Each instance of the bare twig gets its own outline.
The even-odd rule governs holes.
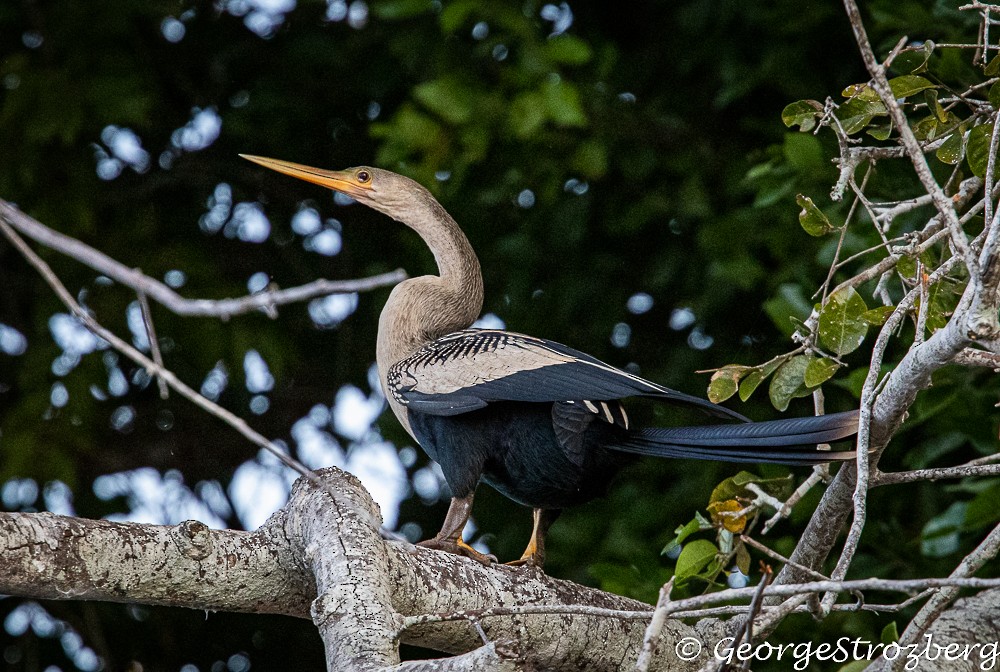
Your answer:
[[[861,591],[879,591],[912,594],[929,589],[952,588],[986,589],[1000,587],[1000,578],[957,577],[950,576],[945,578],[931,578],[898,580],[873,578],[843,581],[829,580],[767,586],[762,592],[762,597],[799,597],[827,592],[846,593]],[[556,605],[532,604],[512,607],[503,607],[407,616],[402,619],[401,631],[423,624],[489,618],[528,615],[552,615],[565,614],[624,620],[648,620],[653,616],[654,610],[618,610],[582,604]],[[679,600],[672,600],[664,607],[670,616],[678,617],[693,610],[737,600],[752,600],[760,591],[759,587],[728,589]],[[859,606],[849,610],[860,610]]]
[[[980,464],[968,463],[960,466],[922,469],[900,472],[879,472],[874,475],[871,483],[871,487],[909,483],[926,480],[931,481],[943,479],[957,479],[975,477],[981,477],[1000,476],[1000,464]],[[987,456],[995,459],[1000,456]]]
[[[636,672],[647,672],[654,652],[659,642],[663,628],[669,612],[670,595],[674,581],[673,577],[661,587],[656,606],[645,633],[642,647],[636,665]]]
[[[774,515],[766,521],[761,530],[761,534],[766,534],[782,519],[787,518],[796,504],[816,485],[821,482],[828,481],[830,477],[829,464],[824,464],[815,466],[809,477],[799,485],[788,499],[779,507]]]
[[[843,579],[852,560],[866,520],[866,501],[869,475],[869,450],[873,407],[876,399],[875,392],[884,353],[892,334],[915,301],[917,290],[912,290],[899,303],[882,328],[874,345],[869,369],[861,394],[859,425],[857,440],[856,480],[853,497],[853,518],[841,555],[830,577],[835,580]],[[836,595],[832,593],[824,597],[822,604],[823,613],[827,613],[836,599]]]
[[[916,643],[925,631],[957,596],[959,591],[957,586],[942,586],[940,590],[933,594],[907,626],[900,638],[899,643],[901,647]],[[971,553],[964,558],[950,575],[949,579],[959,579],[970,576],[1000,553],[1000,525],[997,525],[990,533]],[[891,668],[897,670],[903,667],[893,660]]]
[[[930,170],[922,149],[889,85],[884,65],[878,63],[868,38],[855,0],[843,0],[863,60],[872,78],[871,84],[886,108],[896,128],[902,143],[926,192],[931,195],[932,200],[950,234],[951,243],[967,267],[972,283],[979,284],[980,266],[972,251],[969,241],[960,223],[952,202],[938,184]],[[900,49],[905,42],[904,37],[896,48]]]
[[[733,642],[733,647],[738,647],[744,639],[748,643],[752,643],[753,639],[753,629],[754,621],[760,611],[763,604],[763,596],[764,592],[774,579],[774,573],[770,566],[765,565],[761,581],[755,594],[749,606],[749,610],[744,627],[742,631]],[[743,664],[742,669],[749,669],[750,658],[747,658]]]
[[[162,355],[156,333],[148,300],[144,292],[138,290],[137,295],[141,314],[146,333],[150,346],[150,351],[154,362],[162,369],[164,366]],[[168,386],[161,374],[157,373],[156,378],[159,389],[160,397],[165,400],[168,398]]]
[[[263,311],[273,314],[274,306],[305,301],[330,294],[361,292],[396,284],[407,277],[402,269],[361,279],[334,281],[321,279],[296,287],[278,290],[271,289],[243,297],[213,300],[205,299],[189,299],[182,297],[167,285],[123,264],[78,240],[53,230],[22,212],[11,204],[0,198],[0,219],[24,235],[42,244],[77,260],[102,274],[151,298],[178,315],[216,317],[223,319],[250,312]]]
[[[982,367],[1000,370],[1000,354],[971,348],[966,348],[956,355],[954,360],[956,364],[972,367]]]
[[[817,580],[829,580],[829,578],[819,572],[793,561],[754,539],[744,534],[739,537],[744,543],[762,552],[773,559],[796,568],[808,575]]]
[[[74,298],[47,264],[22,239],[4,217],[0,216],[0,230],[14,246],[39,273],[59,298],[82,324],[100,338],[153,375],[160,375],[171,388],[204,410],[223,421],[253,443],[273,454],[281,462],[335,498],[332,488],[306,467],[283,451],[279,446],[254,430],[241,418],[198,393],[175,376],[173,372],[160,366],[128,343],[98,323]]]

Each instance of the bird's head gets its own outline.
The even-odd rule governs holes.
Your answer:
[[[339,170],[326,170],[295,163],[263,157],[240,154],[241,157],[278,172],[340,192],[355,200],[397,219],[401,213],[413,208],[417,202],[433,199],[425,188],[411,179],[383,169],[363,166]]]

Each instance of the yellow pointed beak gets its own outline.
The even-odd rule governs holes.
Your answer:
[[[359,184],[353,171],[349,170],[337,171],[325,170],[295,163],[269,158],[251,155],[240,154],[241,157],[258,164],[284,174],[343,193],[353,198],[365,197],[370,190],[370,184]]]

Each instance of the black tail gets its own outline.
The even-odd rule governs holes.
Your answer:
[[[816,444],[832,442],[848,438],[856,434],[858,427],[858,410],[834,414],[741,424],[670,428],[649,428],[632,431],[624,441],[607,447],[619,451],[650,456],[738,462],[763,462],[791,465],[808,465],[855,459],[856,451],[838,451],[818,450]]]

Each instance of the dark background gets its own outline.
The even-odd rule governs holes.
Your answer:
[[[681,390],[703,395],[709,376],[695,372],[733,362],[756,364],[790,349],[788,315],[805,316],[830,258],[830,241],[808,238],[796,224],[796,192],[824,199],[835,178],[833,140],[786,131],[779,112],[794,99],[833,96],[865,75],[840,4],[829,2],[494,3],[483,0],[304,2],[276,13],[250,2],[21,2],[0,4],[0,195],[43,222],[155,277],[179,268],[186,274],[185,297],[242,296],[255,272],[286,288],[320,277],[353,278],[403,267],[413,276],[433,272],[433,260],[413,233],[370,210],[336,205],[328,192],[242,162],[236,153],[260,154],[333,169],[366,163],[404,172],[430,187],[467,232],[484,265],[486,308],[512,329],[561,341]],[[95,478],[137,471],[192,497],[226,491],[234,474],[257,450],[221,423],[174,395],[167,401],[103,351],[86,354],[67,372],[52,364],[63,354],[49,320],[64,308],[13,248],[0,241],[0,322],[27,339],[0,352],[0,481],[7,510],[43,510],[71,494],[72,510],[87,517],[129,513],[138,501],[128,488],[109,498],[95,494]],[[311,623],[289,619],[96,604],[49,603],[36,607],[0,600],[2,663],[10,670],[94,669],[70,629],[112,669],[178,670],[320,669],[323,649]],[[317,404],[331,406],[339,388],[350,383],[367,395],[382,290],[359,295],[356,310],[335,328],[320,328],[304,305],[284,307],[276,320],[250,314],[227,321],[183,317],[152,307],[167,366],[197,389],[220,361],[230,378],[219,400],[266,435],[294,443],[290,428]],[[651,601],[673,568],[659,551],[735,466],[647,460],[626,471],[608,498],[566,513],[552,530],[547,572]],[[853,570],[860,576],[919,576],[950,571],[986,520],[971,524],[951,507],[996,494],[925,485],[874,494],[865,543]],[[973,373],[947,373],[919,404],[891,464],[954,461],[995,437],[995,422],[986,415],[997,392]],[[867,25],[881,54],[903,34],[940,41],[974,39],[975,19],[947,9],[955,3],[866,2]],[[75,261],[41,248],[40,252],[104,325],[127,337],[126,309],[136,296]],[[474,510],[480,540],[504,560],[519,556],[530,530],[530,513],[484,488]],[[236,218],[214,233],[199,225],[219,184],[230,185],[232,203],[259,203],[270,220],[270,236],[257,243],[240,240]],[[332,257],[308,251],[288,222],[303,203],[342,223],[342,250]],[[275,380],[266,413],[253,414],[242,366],[248,349],[259,351]],[[446,502],[411,495],[401,505],[397,524],[429,537],[443,518]],[[817,625],[805,616],[788,627],[875,638],[892,617],[852,616]],[[384,437],[400,449],[412,444],[389,412],[360,440],[324,429],[349,455]],[[863,347],[827,392],[828,410],[851,408],[866,358]],[[816,497],[814,492],[767,541],[789,553]],[[222,123],[217,135],[178,135],[201,111]],[[762,391],[747,404],[728,403],[756,419],[776,415]],[[135,134],[149,157],[114,153],[123,128]],[[920,537],[936,519],[947,534],[944,547],[929,552]],[[167,496],[158,523],[183,520],[187,511]],[[245,524],[225,502],[210,507],[230,527]],[[638,315],[627,306],[637,293],[649,294],[653,306]],[[117,368],[131,383],[117,397],[108,386]],[[806,399],[793,402],[790,413],[812,412]],[[125,424],[113,419],[123,406],[134,413]],[[408,475],[427,466],[420,452]]]

